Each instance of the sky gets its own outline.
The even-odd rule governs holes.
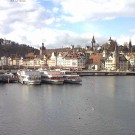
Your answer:
[[[94,34],[94,36],[97,44],[101,45],[109,40],[110,36],[114,40],[116,40],[119,45],[124,45],[127,41],[127,43],[131,40],[133,45],[135,45],[135,0],[0,0],[0,38],[11,40],[17,42],[21,44],[26,44],[39,49],[43,42],[47,48],[58,48],[70,46],[72,43],[76,46],[80,46],[84,47],[90,45],[91,47],[91,41]]]

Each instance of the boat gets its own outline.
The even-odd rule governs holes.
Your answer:
[[[12,73],[3,73],[5,74],[1,74],[0,77],[0,82],[3,83],[13,83],[18,82],[18,80],[17,76],[16,76]]]
[[[13,83],[18,82],[18,77],[12,73],[10,72],[8,73],[4,73],[3,76],[6,83]]]
[[[78,74],[71,72],[61,71],[63,74],[64,79],[64,83],[77,84],[81,84],[82,83],[82,79],[81,78]]]
[[[41,73],[39,71],[29,70],[18,70],[17,73],[19,81],[21,84],[41,84]]]
[[[43,83],[57,84],[63,84],[64,82],[63,74],[59,71],[44,70],[43,70],[39,71],[41,72],[41,79]]]
[[[0,74],[0,83],[6,83],[6,80],[3,74]]]

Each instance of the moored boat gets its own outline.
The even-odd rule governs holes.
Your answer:
[[[64,82],[63,74],[59,71],[53,71],[47,70],[43,70],[39,72],[41,72],[41,79],[43,83],[47,83],[56,84],[63,84]]]
[[[17,76],[16,76],[12,73],[3,73],[5,74],[1,74],[0,77],[0,82],[3,83],[13,83],[18,82],[18,80]]]
[[[64,71],[60,71],[65,75],[63,75],[64,79],[64,83],[77,84],[81,84],[82,82],[82,81],[81,77],[77,74],[71,72],[70,74],[68,71],[68,73]]]
[[[41,73],[37,71],[29,70],[18,70],[17,73],[19,80],[20,83],[23,84],[41,84]]]

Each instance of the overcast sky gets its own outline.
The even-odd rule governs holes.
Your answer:
[[[64,47],[68,46],[72,44],[77,45],[83,45],[81,46],[91,45],[91,40],[93,35],[94,35],[97,43],[103,43],[107,41],[110,37],[110,36],[120,44],[124,44],[124,42],[129,42],[130,38],[133,44],[135,44],[135,0],[0,0],[0,38],[3,38],[15,41],[19,43],[29,44],[31,46],[38,48],[40,47],[42,42],[44,42],[47,48],[53,48]]]

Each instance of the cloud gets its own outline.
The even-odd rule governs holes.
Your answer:
[[[117,17],[134,17],[135,15],[135,1],[133,0],[113,0],[63,0],[54,0],[54,2],[60,4],[62,9],[62,16],[63,20],[73,23],[79,22],[82,21],[100,19],[113,19]]]
[[[41,29],[47,28],[50,25],[55,21],[55,19],[51,11],[42,6],[37,0],[26,0],[23,2],[16,1],[12,2],[9,0],[1,0],[0,5],[0,30],[1,28],[0,35],[1,37],[16,41],[17,42],[24,43],[28,43],[32,45],[34,44],[33,40],[36,40],[33,38],[39,39],[41,38],[36,38],[40,35]],[[56,9],[53,10],[56,12]],[[44,34],[43,32],[42,34]],[[33,34],[33,37],[32,36]],[[40,40],[39,41],[40,43]]]
[[[123,35],[121,35],[118,39],[117,41],[119,45],[124,45],[125,42],[129,43],[130,39],[132,43],[132,45],[135,45],[135,34],[131,35],[133,36]]]
[[[25,0],[25,2],[10,2],[10,0],[1,0],[0,7],[0,38],[4,38],[15,41],[21,43],[29,44],[31,46],[38,48],[40,47],[42,42],[44,42],[47,48],[56,48],[73,44],[76,45],[80,45],[84,46],[87,45],[91,45],[91,40],[93,35],[94,35],[97,43],[101,44],[109,39],[98,32],[99,28],[95,23],[90,24],[88,20],[94,20],[103,19],[108,20],[113,19],[120,16],[134,16],[135,10],[134,8],[135,4],[134,0],[118,0],[120,1],[112,0],[52,0],[48,1],[53,3],[49,9],[46,5],[42,5],[38,0]],[[78,25],[77,29],[82,29],[83,33],[70,29],[67,27],[70,27],[70,23],[74,23],[76,24],[83,21],[84,21],[83,25]],[[120,36],[119,42],[121,43],[126,40],[129,41],[128,36]],[[135,39],[135,34],[131,37]],[[73,28],[77,26],[73,26],[72,24],[71,24]]]

